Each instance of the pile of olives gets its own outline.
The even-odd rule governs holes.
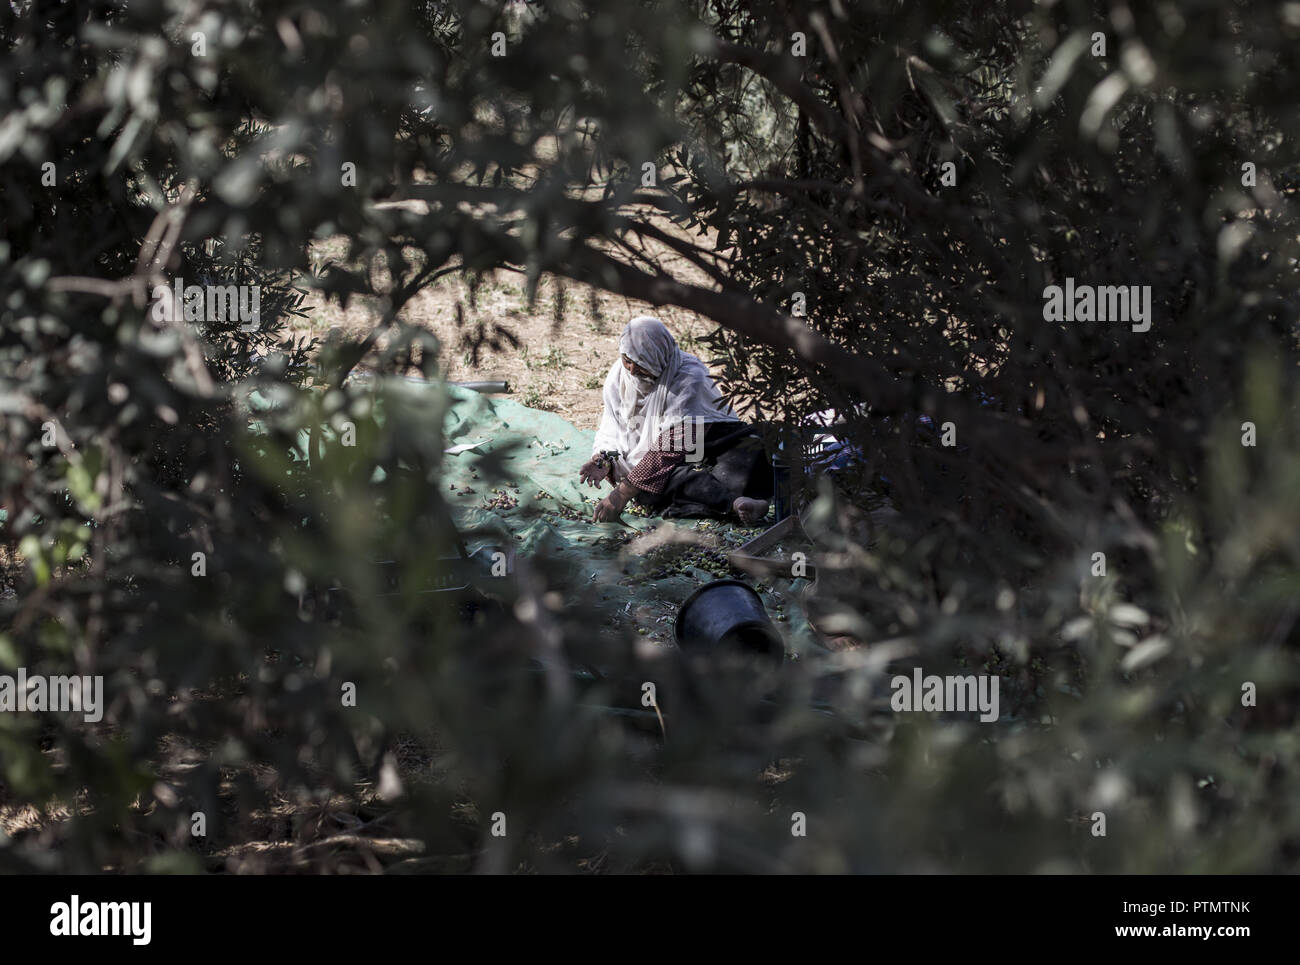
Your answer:
[[[508,490],[504,489],[493,489],[494,496],[484,502],[484,508],[491,509],[509,510],[515,508],[518,504],[518,498]]]
[[[655,579],[687,574],[694,567],[709,573],[718,579],[743,575],[730,564],[727,551],[698,545],[687,545],[677,544],[658,548],[645,556],[646,577]]]

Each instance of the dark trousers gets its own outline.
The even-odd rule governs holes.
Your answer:
[[[772,475],[770,465],[760,438],[751,426],[740,422],[708,423],[705,428],[700,462],[680,464],[669,473],[663,494],[641,493],[637,499],[638,504],[667,518],[692,516],[723,517],[731,514],[733,500],[742,496],[759,499],[770,499],[772,495]]]

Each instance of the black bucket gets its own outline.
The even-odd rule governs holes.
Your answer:
[[[768,615],[758,594],[746,583],[733,579],[721,579],[701,586],[684,601],[677,616],[675,630],[678,645],[685,652],[735,651],[761,654],[778,661],[784,659],[784,643]]]

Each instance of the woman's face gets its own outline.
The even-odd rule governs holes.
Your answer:
[[[626,355],[621,356],[623,367],[636,379],[641,382],[649,381],[653,382],[655,377],[634,362]]]

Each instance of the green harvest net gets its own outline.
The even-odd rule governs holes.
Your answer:
[[[591,454],[595,432],[579,429],[554,413],[533,409],[501,396],[489,396],[453,385],[410,379],[385,379],[388,392],[401,392],[403,405],[427,406],[432,416],[445,405],[443,424],[445,454],[439,486],[471,554],[480,546],[513,542],[518,556],[593,605],[604,617],[603,631],[616,634],[634,632],[658,644],[671,645],[678,605],[701,584],[723,577],[743,578],[755,587],[792,652],[803,652],[813,637],[797,601],[806,579],[755,580],[727,566],[725,555],[764,530],[716,520],[665,520],[625,511],[622,523],[592,523],[594,504],[610,490],[607,484],[595,490],[579,482],[578,471]],[[494,482],[479,468],[481,461],[495,452],[508,478]],[[383,420],[382,405],[376,404],[376,419]]]

